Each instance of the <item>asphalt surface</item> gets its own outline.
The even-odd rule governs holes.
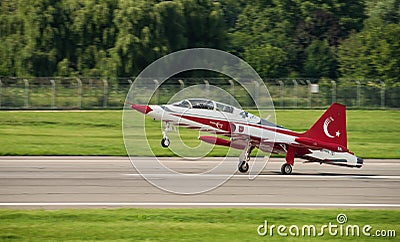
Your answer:
[[[284,159],[271,159],[261,173],[254,179],[249,179],[249,176],[236,173],[226,182],[204,192],[198,192],[210,184],[195,180],[185,181],[179,180],[177,184],[169,183],[174,175],[156,171],[143,175],[157,184],[167,184],[171,186],[193,187],[197,194],[193,195],[184,195],[166,191],[151,184],[136,171],[127,157],[0,157],[0,208],[44,208],[49,209],[99,207],[282,207],[311,208],[377,208],[400,209],[400,160],[364,160],[364,167],[360,169],[314,164],[306,164],[297,161],[292,175],[281,175],[279,171]],[[221,158],[206,158],[194,161],[177,158],[160,158],[163,165],[174,171],[189,174],[196,174],[208,171],[220,163]],[[219,180],[229,175],[229,169],[206,175],[208,181]],[[149,164],[148,158],[134,157],[136,164]],[[227,159],[228,166],[236,167],[238,158],[234,157]]]

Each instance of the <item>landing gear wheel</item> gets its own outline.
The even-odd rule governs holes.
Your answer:
[[[169,147],[170,143],[170,140],[167,138],[163,138],[161,141],[162,148],[163,147],[165,148]]]
[[[246,162],[248,161],[244,161],[240,162],[240,163],[238,167],[238,170],[242,173],[246,173],[248,171],[249,167],[248,163]]]
[[[281,174],[286,175],[288,175],[292,173],[292,166],[289,164],[288,163],[284,163],[281,167]]]
[[[241,173],[246,173],[249,169],[249,165],[248,163],[250,159],[250,155],[252,151],[255,147],[254,145],[253,147],[248,139],[245,149],[244,148],[239,158],[240,164],[239,162],[238,169]]]

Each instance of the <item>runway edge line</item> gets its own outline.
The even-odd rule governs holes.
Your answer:
[[[63,203],[0,203],[0,207],[9,206],[75,206],[86,206],[90,207],[101,206],[160,206],[183,207],[360,207],[364,208],[373,207],[387,207],[400,208],[400,204],[363,204],[341,203],[275,203],[227,203],[223,202],[219,203],[209,202],[200,203],[196,202],[186,202],[181,203],[173,202],[168,203],[158,202],[117,202],[113,203],[103,202],[65,202]]]

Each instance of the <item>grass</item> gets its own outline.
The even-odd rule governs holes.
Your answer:
[[[121,134],[121,111],[106,111],[96,112],[92,112],[0,112],[0,131],[1,155],[125,155],[124,143]]]
[[[67,210],[0,210],[0,240],[7,241],[58,241],[70,240],[79,241],[92,240],[145,241],[253,241],[274,239],[278,241],[287,240],[288,237],[280,237],[275,229],[273,236],[268,235],[264,237],[258,236],[257,229],[266,219],[269,225],[278,225],[282,224],[286,226],[296,225],[300,228],[304,225],[314,225],[319,231],[322,225],[331,223],[337,225],[336,216],[340,213],[344,213],[349,220],[343,225],[357,225],[361,227],[369,224],[373,235],[377,229],[394,230],[399,237],[400,227],[398,223],[400,216],[400,210],[347,210],[319,209],[315,210],[303,209],[245,209],[241,208],[233,209],[228,208],[210,209],[103,209]],[[355,240],[372,241],[378,238],[363,236],[361,231],[361,237],[331,236],[326,228],[324,236],[318,237],[289,236],[292,241],[315,241],[328,240],[332,241]],[[396,237],[386,237],[385,240],[396,240]]]
[[[121,111],[59,111],[55,112],[13,111],[0,111],[0,155],[103,155],[122,156],[126,155],[122,134]],[[347,110],[348,142],[349,148],[359,156],[365,158],[400,158],[400,112],[392,110],[376,110],[372,111],[360,110]],[[277,120],[279,124],[296,131],[303,131],[308,129],[324,111],[322,110],[277,110]],[[170,150],[161,148],[160,144],[161,136],[160,122],[147,118],[146,123],[147,137],[155,154],[159,156],[172,156],[173,154]],[[180,127],[179,131],[185,143],[192,148],[196,146],[201,142],[197,139],[199,132]],[[224,147],[215,147],[209,156],[223,156],[228,150]],[[139,145],[144,137],[137,137],[133,134]],[[141,113],[136,113],[135,118],[142,118]],[[146,155],[139,150],[136,155]],[[171,141],[174,142],[172,138],[175,134],[171,133]]]

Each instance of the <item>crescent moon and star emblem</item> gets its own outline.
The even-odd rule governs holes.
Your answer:
[[[329,133],[328,128],[329,124],[334,121],[333,117],[328,117],[330,118],[327,118],[324,122],[323,128],[324,132],[327,137],[332,138],[339,137],[340,135],[340,130],[336,131],[335,136]]]

